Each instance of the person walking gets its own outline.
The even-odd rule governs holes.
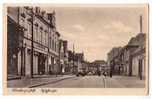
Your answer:
[[[110,71],[110,78],[112,78],[112,71]]]
[[[107,72],[105,70],[103,73],[104,78],[106,78],[107,74]]]

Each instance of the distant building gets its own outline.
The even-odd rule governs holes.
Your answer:
[[[111,72],[113,72],[113,74],[118,74],[119,70],[118,70],[120,67],[119,57],[118,57],[120,52],[121,52],[122,47],[116,47],[112,48],[112,50],[107,54],[108,56],[107,60],[107,64],[110,68]]]
[[[60,48],[59,52],[60,56],[59,54],[60,60],[61,72],[64,73],[68,72],[68,47],[67,49],[68,44],[66,40],[64,40],[60,39]]]
[[[77,70],[78,72],[83,70],[82,64],[84,61],[84,54],[82,53],[76,53],[74,58],[75,66],[77,66]]]
[[[94,60],[96,61],[92,62],[93,64],[97,69],[97,71],[104,71],[107,66],[107,65],[106,61],[102,60]]]
[[[68,50],[68,70],[71,74],[73,71],[74,63],[73,59],[74,61],[74,56],[73,58],[74,55],[72,51],[70,50]]]
[[[82,60],[82,70],[86,72],[90,71],[89,70],[89,65],[90,63],[89,62],[84,60],[83,62]]]

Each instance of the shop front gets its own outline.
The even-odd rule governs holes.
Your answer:
[[[41,53],[39,53],[38,60],[38,74],[41,75],[45,74],[45,69],[46,65],[45,67],[46,63],[45,65],[47,57],[47,56]]]
[[[20,43],[22,42],[22,38],[21,37],[23,33],[23,31],[24,31],[22,27],[10,17],[8,15],[7,19],[8,17],[7,24],[7,72],[8,76],[16,75],[20,76],[20,72],[19,68],[21,68],[21,66],[19,62],[21,54],[20,55],[22,48],[22,47]]]

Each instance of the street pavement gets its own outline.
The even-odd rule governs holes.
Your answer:
[[[102,76],[83,76],[85,77],[79,76],[81,77],[76,77],[69,79],[65,80],[55,83],[42,86],[37,86],[40,88],[104,88],[104,80]]]
[[[120,76],[113,76],[112,78],[108,77],[100,76],[92,76],[94,75],[86,76],[82,77],[82,76],[77,77],[74,75],[67,75],[59,76],[58,74],[58,77],[54,76],[55,77],[43,77],[45,76],[38,78],[40,77],[38,77],[31,79],[12,80],[10,80],[7,82],[7,86],[10,88],[144,88],[145,86],[145,80],[138,80],[140,79],[136,77]]]
[[[131,76],[113,76],[112,78],[108,77],[107,77],[105,81],[106,85],[106,88],[144,88],[145,86],[145,80],[141,80],[137,77]]]
[[[64,80],[61,81],[56,83],[44,85],[45,86],[37,86],[40,88],[144,88],[145,86],[145,80],[139,80],[139,79],[135,77],[119,76],[113,76],[112,78],[108,77],[100,76],[85,76],[83,77],[75,77],[70,79]]]
[[[38,75],[40,76],[37,75],[35,76],[34,77],[34,78],[29,79],[31,78],[25,78],[12,80],[8,80],[7,83],[7,87],[10,88],[32,88],[33,87],[40,86],[50,83],[48,84],[53,83],[55,83],[59,81],[69,79],[75,77],[75,75],[57,75],[59,76],[53,75]]]

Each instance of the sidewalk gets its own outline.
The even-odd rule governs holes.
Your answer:
[[[7,80],[10,80],[21,79],[21,77],[17,75],[12,75],[8,74],[7,76]]]
[[[31,79],[29,78],[30,79],[25,78],[14,80],[8,80],[7,83],[7,87],[10,88],[31,88],[40,86],[45,85],[49,83],[50,84],[51,83],[55,83],[62,80],[69,79],[75,77],[75,75],[58,75],[56,78],[56,75],[43,75],[41,76],[37,76]]]
[[[140,80],[139,78],[132,76],[131,77],[127,76],[115,76],[115,74],[112,78],[108,77],[105,79],[106,84],[106,88],[144,88],[145,86],[145,80]]]

